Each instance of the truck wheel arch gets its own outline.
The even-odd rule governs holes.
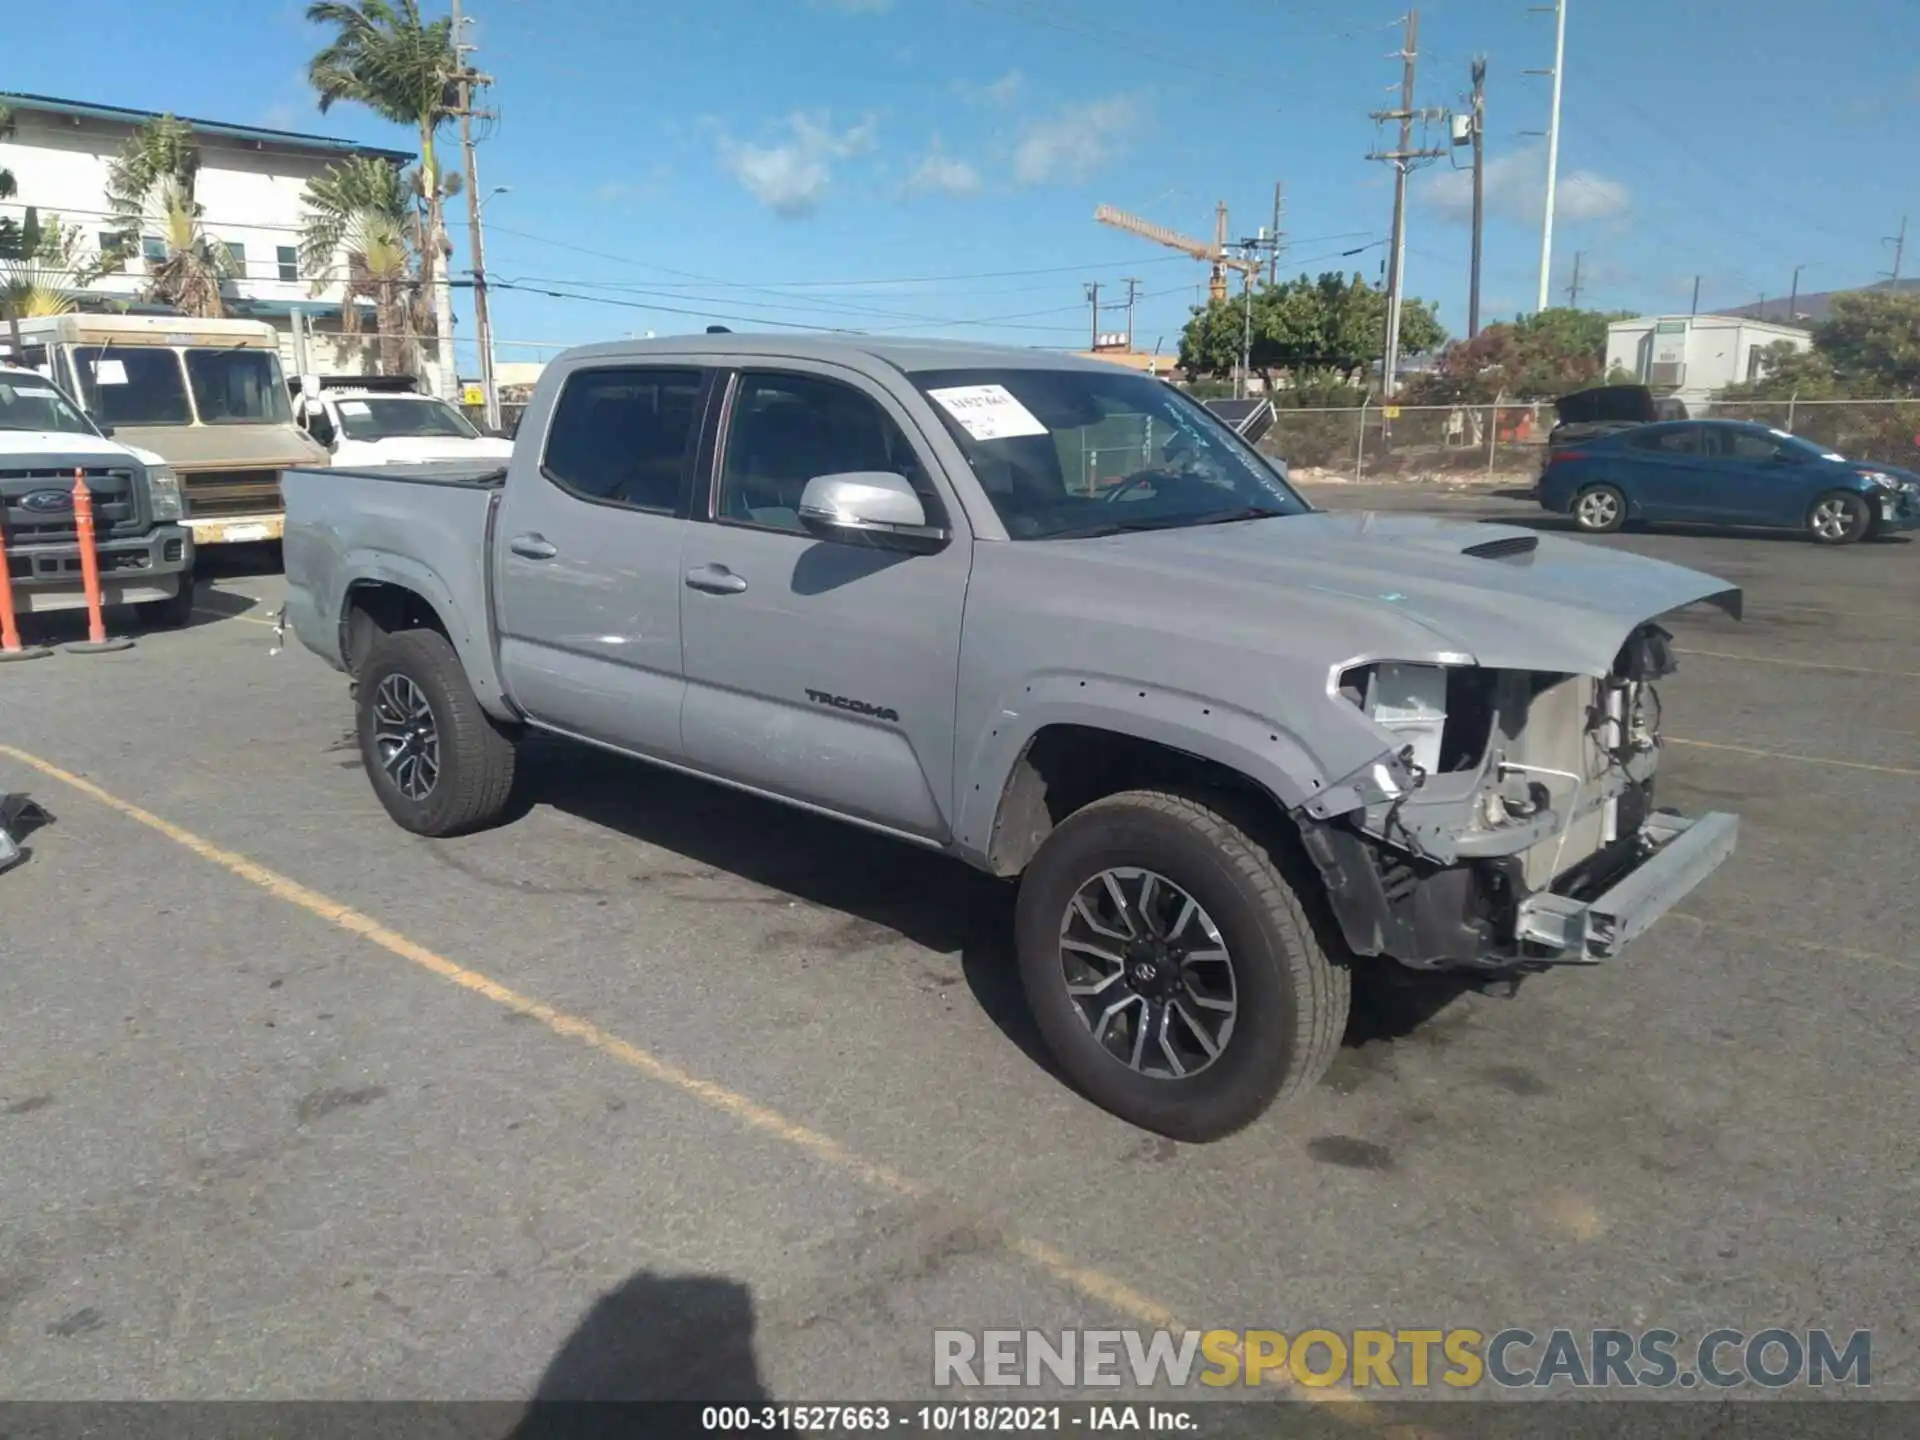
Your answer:
[[[1255,778],[1246,767],[1163,738],[1140,735],[1131,728],[1094,723],[1056,721],[1037,726],[1022,745],[999,786],[984,842],[976,842],[991,873],[1009,877],[1022,872],[1058,823],[1074,812],[1108,795],[1149,785],[1180,790],[1228,792],[1241,798],[1244,804],[1290,826],[1287,813],[1305,798],[1282,793],[1268,778]]]
[[[416,590],[392,581],[367,579],[356,581],[348,588],[341,614],[341,654],[349,674],[356,674],[375,641],[382,635],[417,628],[431,629],[453,640],[437,608]]]

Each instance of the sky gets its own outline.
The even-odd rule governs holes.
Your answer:
[[[1207,278],[1203,263],[1093,222],[1101,202],[1205,238],[1224,199],[1235,239],[1271,225],[1275,182],[1284,185],[1282,274],[1345,269],[1380,279],[1392,213],[1392,168],[1366,156],[1396,138],[1368,115],[1398,105],[1404,11],[1395,0],[1217,0],[1191,8],[1140,0],[469,0],[477,65],[494,78],[482,171],[488,258],[501,360],[542,358],[562,344],[726,325],[738,330],[817,327],[960,336],[1047,347],[1083,347],[1092,329],[1086,286],[1119,303],[1135,280],[1137,347],[1171,352]],[[1570,0],[1552,295],[1566,304],[1577,253],[1583,307],[1685,313],[1698,276],[1702,310],[1789,293],[1856,286],[1887,270],[1903,213],[1915,222],[1904,273],[1920,273],[1920,80],[1908,0]],[[320,116],[303,72],[324,34],[287,0],[250,6],[171,0],[157,32],[151,0],[100,0],[38,11],[34,41],[0,60],[0,87],[413,147],[411,135],[350,104]],[[1537,298],[1545,144],[1552,66],[1554,18],[1519,0],[1437,0],[1421,7],[1417,106],[1461,109],[1475,52],[1488,57],[1485,321],[1533,309]],[[1468,150],[1426,163],[1411,177],[1406,292],[1438,302],[1443,325],[1464,332],[1469,261]],[[465,269],[464,205],[450,218]],[[1446,147],[1444,123],[1417,142]],[[1124,304],[1100,328],[1125,329]]]

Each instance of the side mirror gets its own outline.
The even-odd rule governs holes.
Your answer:
[[[951,537],[945,529],[929,524],[924,505],[905,477],[891,472],[850,472],[812,477],[805,487],[797,510],[801,526],[818,539],[917,553],[930,553],[943,547]]]
[[[109,423],[99,423],[96,427],[102,437],[111,439],[115,433],[115,427]]]
[[[801,493],[801,528],[818,540],[831,540],[848,545],[867,545],[923,556],[942,548],[950,537],[942,527],[927,523],[927,509],[904,475],[886,470],[848,470],[843,474],[816,474]]]

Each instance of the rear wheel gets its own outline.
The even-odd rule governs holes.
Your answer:
[[[507,806],[515,768],[516,746],[480,707],[452,644],[435,630],[411,629],[378,636],[358,673],[356,689],[357,727],[363,762],[378,797],[396,823],[417,834],[442,838],[482,828],[496,820]]]
[[[1595,484],[1582,489],[1576,496],[1571,508],[1576,527],[1587,533],[1611,533],[1621,528],[1627,517],[1627,503],[1621,490],[1609,484]]]
[[[1821,496],[1809,510],[1806,523],[1810,537],[1817,543],[1832,545],[1850,544],[1864,538],[1872,528],[1873,515],[1866,499],[1860,495],[1849,491],[1833,491]]]
[[[1168,792],[1133,791],[1098,800],[1064,820],[1051,834],[1022,879],[1016,918],[1018,965],[1035,1020],[1063,1074],[1092,1100],[1129,1122],[1178,1140],[1209,1142],[1244,1128],[1274,1103],[1313,1083],[1330,1063],[1344,1029],[1349,1003],[1349,974],[1323,954],[1294,886],[1265,844],[1214,802]]]

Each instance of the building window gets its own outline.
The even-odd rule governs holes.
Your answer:
[[[116,232],[98,232],[97,239],[99,252],[104,263],[113,254],[121,238]],[[124,271],[127,267],[124,257],[119,262],[104,267],[110,271]]]
[[[226,242],[225,247],[235,276],[244,278],[246,274],[246,256],[244,244],[240,242]]]
[[[279,280],[289,282],[299,280],[298,263],[298,252],[296,247],[279,245],[276,249],[276,255]]]
[[[141,238],[140,246],[143,259],[150,264],[156,265],[164,263],[167,257],[167,249],[162,237],[149,235]]]

